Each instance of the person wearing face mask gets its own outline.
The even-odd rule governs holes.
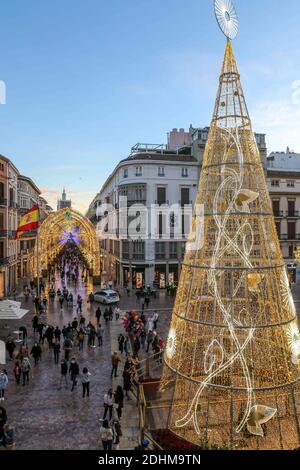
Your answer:
[[[79,376],[79,372],[80,372],[78,363],[77,363],[75,358],[73,357],[70,364],[69,371],[72,384],[72,386],[71,390],[72,392],[77,384],[77,377]]]

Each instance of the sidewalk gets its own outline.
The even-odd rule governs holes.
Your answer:
[[[132,450],[139,445],[139,423],[137,403],[136,399],[130,393],[131,399],[129,400],[124,396],[124,406],[121,420],[120,421],[123,435],[120,439],[119,450]],[[115,319],[110,323],[111,345],[111,355],[114,351],[118,351],[118,342],[117,340],[120,333],[124,333],[124,328],[121,320],[117,321]],[[125,353],[121,356],[121,362],[118,368],[118,378],[113,377],[112,382],[114,392],[119,384],[123,387],[123,379],[122,375],[125,362]]]

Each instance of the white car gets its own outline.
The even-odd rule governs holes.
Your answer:
[[[114,304],[119,302],[120,300],[119,294],[115,291],[108,289],[104,289],[100,291],[99,291],[94,294],[94,298],[96,302],[99,302],[107,305],[110,304]]]

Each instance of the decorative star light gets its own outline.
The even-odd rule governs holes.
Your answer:
[[[249,291],[254,293],[259,291],[259,286],[263,279],[263,278],[260,274],[256,273],[249,273],[247,277],[248,281],[248,287]]]
[[[276,409],[261,405],[257,405],[252,407],[247,424],[247,428],[250,433],[257,436],[264,437],[264,433],[263,431],[262,424],[264,424],[271,420],[275,415],[277,413],[277,409]]]
[[[237,36],[238,32],[238,17],[234,6],[231,0],[215,0],[215,15],[219,26],[224,35],[229,39],[233,39]]]
[[[74,243],[78,246],[80,244],[81,240],[79,235],[80,231],[79,228],[76,227],[71,230],[72,231],[62,230],[62,235],[59,240],[62,245],[64,245],[69,242],[73,242]]]

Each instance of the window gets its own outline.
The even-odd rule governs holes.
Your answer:
[[[4,164],[2,163],[0,163],[0,171],[3,172],[4,172]]]
[[[294,258],[295,256],[295,249],[293,245],[290,245],[289,248],[289,258]]]
[[[295,181],[294,180],[291,180],[287,181],[287,187],[290,188],[294,188],[295,186]]]
[[[137,241],[133,242],[133,258],[136,260],[144,260],[145,256],[145,243],[140,241]]]
[[[2,213],[0,213],[0,229],[3,230],[4,226],[4,214]]]
[[[165,243],[163,242],[156,242],[155,246],[156,258],[156,259],[161,260],[165,259]]]
[[[4,199],[2,198],[4,198],[4,194],[5,190],[4,183],[0,182],[0,198]]]
[[[188,205],[190,204],[190,189],[188,188],[181,188],[181,206]]]
[[[142,176],[142,167],[136,167],[136,174],[137,178],[138,176]]]
[[[288,217],[294,217],[296,216],[295,207],[295,201],[293,200],[288,200]]]
[[[164,177],[165,175],[165,168],[163,167],[159,167],[158,170],[158,176],[160,177]]]
[[[279,187],[280,185],[280,181],[278,180],[272,180],[271,182],[271,186],[274,187]]]
[[[288,225],[288,240],[295,240],[296,238],[296,223],[294,222],[289,222]]]
[[[186,177],[184,178],[188,177],[188,168],[182,168],[182,177]]]
[[[157,204],[160,205],[166,204],[166,188],[157,188]]]
[[[272,201],[273,209],[273,213],[275,217],[279,217],[280,215],[280,201],[278,200],[274,200]]]
[[[128,169],[126,169],[128,168],[124,169],[123,174],[123,178],[128,178]]]
[[[276,227],[278,238],[281,239],[281,222],[276,222]]]
[[[123,258],[128,260],[129,258],[129,241],[123,241],[122,244],[122,256]]]
[[[169,258],[172,259],[177,259],[178,257],[178,246],[177,242],[170,242],[169,245]]]

